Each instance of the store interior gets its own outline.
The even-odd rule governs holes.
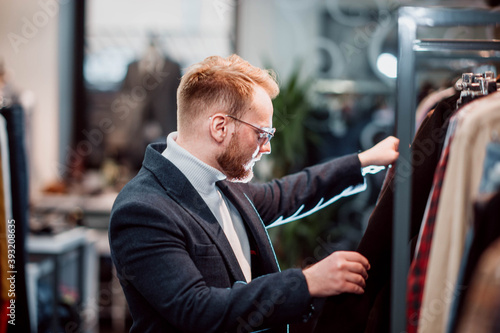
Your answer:
[[[498,52],[467,54],[451,49],[442,57],[416,59],[412,74],[413,87],[398,82],[403,41],[398,31],[398,10],[403,7],[497,12],[495,1],[325,0],[152,0],[140,1],[94,0],[8,0],[0,4],[0,91],[1,126],[7,129],[0,134],[2,148],[3,196],[12,209],[2,208],[6,223],[5,241],[0,244],[6,246],[9,220],[15,225],[15,241],[16,329],[5,323],[0,332],[10,332],[20,328],[24,332],[128,332],[132,322],[116,271],[111,261],[107,232],[112,205],[119,191],[140,169],[146,146],[151,142],[164,141],[167,134],[176,130],[176,89],[183,72],[191,65],[211,55],[228,56],[235,53],[254,65],[276,71],[281,93],[274,101],[274,125],[278,131],[272,142],[273,151],[255,166],[255,181],[269,181],[328,159],[368,149],[389,135],[398,135],[397,126],[403,117],[408,120],[409,141],[437,101],[427,99],[438,92],[442,100],[456,93],[456,83],[463,73],[488,73],[497,78]],[[282,269],[307,266],[337,250],[356,250],[368,225],[388,171],[366,175],[367,189],[357,195],[340,199],[314,215],[268,230]],[[417,39],[472,40],[492,41],[500,38],[499,24],[463,24],[458,19],[441,26],[426,24],[417,30]],[[410,89],[415,102],[402,112],[400,94]],[[7,285],[2,285],[2,304],[8,304]],[[10,274],[2,267],[1,280]],[[8,168],[12,176],[5,176]]]

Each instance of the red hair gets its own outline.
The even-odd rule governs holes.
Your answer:
[[[193,120],[202,115],[208,110],[219,109],[218,111],[240,117],[244,112],[247,105],[251,102],[255,85],[261,86],[269,95],[272,100],[279,94],[279,89],[274,72],[253,66],[237,55],[232,55],[227,58],[212,56],[205,59],[201,62],[191,66],[183,76],[177,91],[178,121],[180,127],[188,126]]]

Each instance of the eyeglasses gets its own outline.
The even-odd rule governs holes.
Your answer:
[[[242,123],[252,127],[253,128],[258,131],[259,136],[258,137],[258,142],[260,146],[263,146],[267,144],[271,139],[274,135],[276,130],[275,128],[264,127],[260,127],[244,121],[235,117],[231,115],[226,114],[226,116]]]

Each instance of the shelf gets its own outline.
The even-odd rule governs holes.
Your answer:
[[[27,239],[27,251],[30,257],[30,261],[27,266],[28,270],[27,278],[29,298],[28,302],[30,309],[31,323],[33,333],[38,321],[37,308],[38,304],[37,291],[38,285],[37,281],[43,276],[50,275],[52,298],[52,308],[57,310],[61,296],[60,287],[66,278],[75,281],[79,296],[74,307],[85,313],[97,308],[97,292],[98,266],[95,242],[89,237],[87,228],[78,227],[53,235],[29,235]],[[97,329],[97,316],[93,318],[82,317],[81,331],[87,333],[94,333]],[[51,322],[52,331],[57,331],[61,324],[59,320],[60,312],[53,311]]]
[[[78,248],[86,244],[86,228],[75,228],[55,235],[40,236],[42,235],[29,235],[27,242],[27,249],[29,253],[44,254],[57,254],[70,251]]]
[[[499,13],[485,9],[469,8],[452,8],[430,7],[426,8],[422,7],[401,7],[399,10],[399,18],[406,20],[412,24],[420,26],[455,26],[459,25],[470,26],[485,26],[499,23],[498,19]]]
[[[423,39],[413,41],[413,50],[416,54],[417,59],[426,58],[444,58],[448,59],[452,58],[485,59],[496,59],[500,60],[500,40],[454,40],[432,39]]]

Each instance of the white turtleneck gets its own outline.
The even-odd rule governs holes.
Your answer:
[[[247,282],[251,281],[251,266],[250,247],[245,227],[240,214],[229,200],[224,195],[216,185],[217,181],[227,179],[223,173],[203,162],[194,156],[185,149],[176,143],[177,136],[177,132],[173,132],[167,136],[167,148],[163,151],[162,155],[175,165],[187,178],[205,202],[221,226],[230,244],[242,270]]]

